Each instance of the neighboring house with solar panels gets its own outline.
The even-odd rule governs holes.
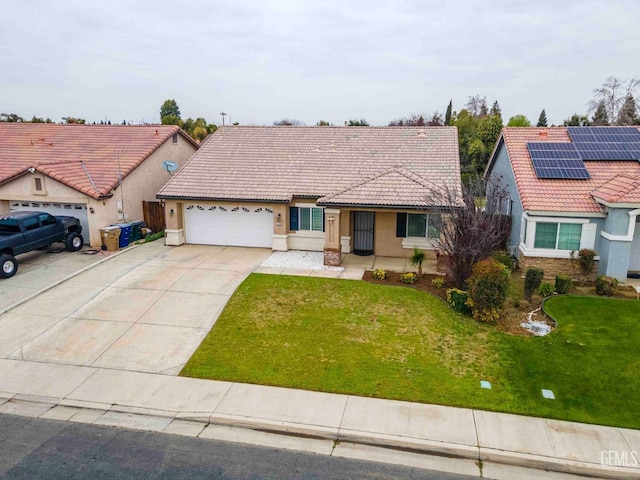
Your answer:
[[[613,276],[622,282],[640,272],[640,131],[635,127],[505,127],[502,132],[485,172],[485,176],[500,176],[509,187],[510,203],[506,208],[513,219],[510,243],[510,248],[522,268],[537,266],[545,270],[545,276],[551,277],[559,273],[573,273],[569,259],[571,252],[583,248],[595,249],[598,254],[598,274]]]

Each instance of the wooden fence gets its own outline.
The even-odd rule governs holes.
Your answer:
[[[165,214],[163,205],[159,202],[149,202],[143,201],[143,213],[144,219],[146,226],[152,230],[153,232],[157,232],[165,229]]]

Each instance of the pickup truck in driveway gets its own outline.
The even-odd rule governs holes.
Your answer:
[[[82,248],[84,241],[81,234],[82,228],[78,219],[70,216],[53,216],[44,212],[18,211],[8,215],[0,216],[0,278],[8,278],[14,276],[18,269],[18,263],[14,256],[49,246],[57,242],[64,242],[67,251],[77,251]]]

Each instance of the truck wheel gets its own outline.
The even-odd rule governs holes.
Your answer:
[[[81,249],[83,245],[83,239],[82,235],[77,232],[69,232],[65,239],[65,246],[68,251],[73,252],[77,251]]]
[[[16,274],[18,267],[18,263],[16,259],[12,255],[8,254],[2,254],[0,257],[0,278],[9,278]]]

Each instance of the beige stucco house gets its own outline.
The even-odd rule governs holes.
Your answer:
[[[374,254],[382,256],[409,257],[417,246],[435,258],[434,239],[438,237],[439,206],[433,202],[433,192],[443,186],[452,191],[460,191],[460,176],[457,131],[454,127],[254,127],[232,126],[220,128],[160,191],[157,197],[165,202],[167,245],[179,245],[184,243],[264,247],[282,251],[291,250],[325,251],[325,264],[338,265],[343,253]]]
[[[69,125],[1,122],[0,127],[0,214],[21,210],[45,211],[54,215],[70,215],[78,218],[83,226],[84,240],[94,246],[101,245],[99,229],[114,223],[143,219],[142,201],[155,201],[155,195],[171,176],[162,166],[164,161],[171,160],[182,166],[199,147],[191,138],[176,126]]]

